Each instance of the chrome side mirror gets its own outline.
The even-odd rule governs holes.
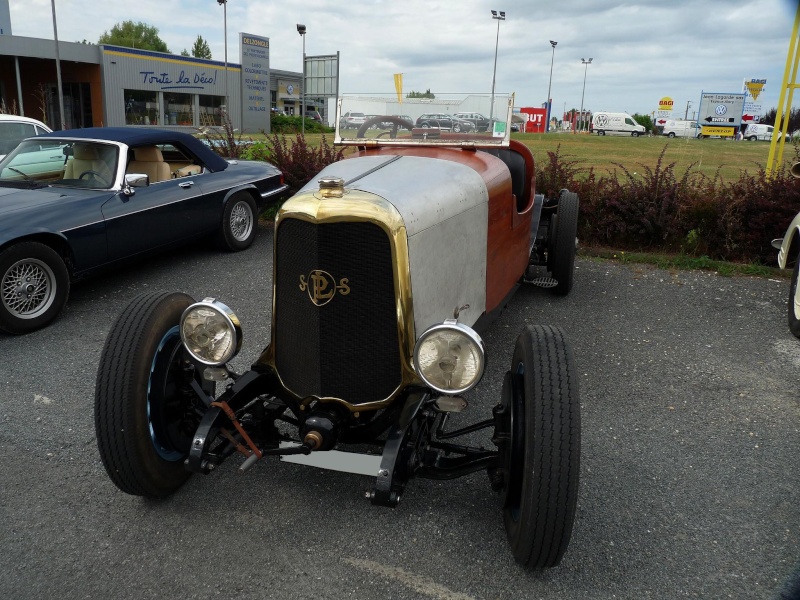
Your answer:
[[[129,196],[134,195],[135,191],[133,188],[140,187],[145,187],[149,186],[149,175],[133,173],[125,175],[125,183],[122,191],[124,195]]]

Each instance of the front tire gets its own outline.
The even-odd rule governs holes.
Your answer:
[[[252,244],[255,238],[257,227],[257,208],[253,199],[247,192],[238,192],[230,197],[224,206],[221,226],[217,236],[217,243],[222,249],[234,252],[244,250]]]
[[[632,132],[632,137],[636,138],[640,136],[639,132]]]
[[[194,301],[190,296],[180,293],[149,292],[138,296],[127,306],[109,332],[98,366],[95,395],[95,424],[98,449],[105,469],[114,484],[125,493],[153,498],[165,497],[176,491],[191,475],[183,466],[195,432],[206,406],[191,390],[192,379],[198,382],[206,393],[214,392],[211,384],[202,380],[201,375],[191,362],[185,360],[179,330],[180,315]]]
[[[577,232],[579,208],[579,199],[576,193],[563,190],[558,202],[557,213],[551,219],[551,225],[549,253],[549,267],[553,278],[559,282],[552,290],[556,295],[566,295],[572,290],[574,279],[574,266],[577,242]]]
[[[70,287],[69,273],[62,257],[49,246],[36,242],[23,242],[13,245],[0,254],[0,330],[13,334],[24,334],[43,327],[56,318],[66,302]]]
[[[515,561],[530,568],[549,568],[559,564],[568,546],[573,528],[578,492],[580,452],[580,409],[577,374],[571,350],[560,327],[530,326],[517,338],[503,403],[510,403],[510,424],[511,440],[504,452],[506,480],[504,484],[504,523]]]
[[[800,339],[800,285],[797,284],[800,277],[800,252],[798,252],[798,257],[792,275],[788,303],[788,325],[792,334]]]
[[[670,132],[668,135],[669,138],[674,138],[676,134],[674,132]]]

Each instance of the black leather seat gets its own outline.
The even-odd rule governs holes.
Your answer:
[[[491,148],[482,150],[499,158],[505,163],[509,170],[512,182],[512,191],[515,195],[517,200],[517,211],[523,211],[527,205],[527,198],[525,198],[526,181],[530,178],[526,171],[525,159],[518,153],[510,149],[504,148]]]

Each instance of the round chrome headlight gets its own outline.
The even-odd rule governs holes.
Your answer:
[[[458,394],[463,393],[475,386],[481,379],[485,366],[485,348],[480,336],[472,329],[453,320],[449,320],[444,323],[429,328],[418,339],[414,353],[414,365],[417,373],[430,388],[444,394]]]
[[[233,358],[240,350],[242,341],[242,331],[240,323],[237,317],[229,307],[213,298],[207,298],[190,306],[184,311],[181,318],[180,331],[182,341],[185,347],[195,359],[201,363],[212,366],[220,366],[225,364]]]

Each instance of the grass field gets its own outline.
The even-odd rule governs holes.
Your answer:
[[[680,177],[690,165],[693,171],[712,177],[718,172],[725,182],[737,179],[741,171],[756,172],[766,165],[770,143],[762,141],[753,142],[718,139],[669,138],[663,136],[638,138],[581,134],[551,133],[547,134],[512,134],[512,138],[521,141],[530,148],[537,163],[542,163],[547,160],[547,151],[555,151],[560,144],[560,154],[563,159],[575,161],[586,170],[593,166],[597,175],[605,175],[617,168],[617,164],[625,165],[630,171],[636,171],[640,165],[655,167],[660,154],[665,147],[664,164],[676,163],[676,174]],[[787,143],[784,152],[784,159],[789,164],[794,160],[796,153],[794,146]],[[318,145],[322,134],[306,134],[307,141],[313,146]],[[327,138],[330,143],[334,134],[327,134]]]
[[[598,175],[604,175],[617,168],[616,164],[622,164],[631,171],[636,171],[641,164],[654,168],[660,154],[665,147],[664,164],[676,163],[676,174],[680,177],[691,165],[693,171],[712,177],[718,172],[725,182],[737,179],[741,171],[755,172],[766,165],[770,143],[761,141],[755,142],[719,139],[669,138],[663,136],[638,138],[603,136],[583,134],[552,133],[548,134],[514,134],[513,138],[522,141],[531,149],[537,162],[547,161],[547,151],[554,151],[560,144],[560,155],[570,160],[577,161],[580,166],[586,169],[593,166]],[[788,143],[784,150],[784,159],[790,162],[795,158],[795,148]]]

